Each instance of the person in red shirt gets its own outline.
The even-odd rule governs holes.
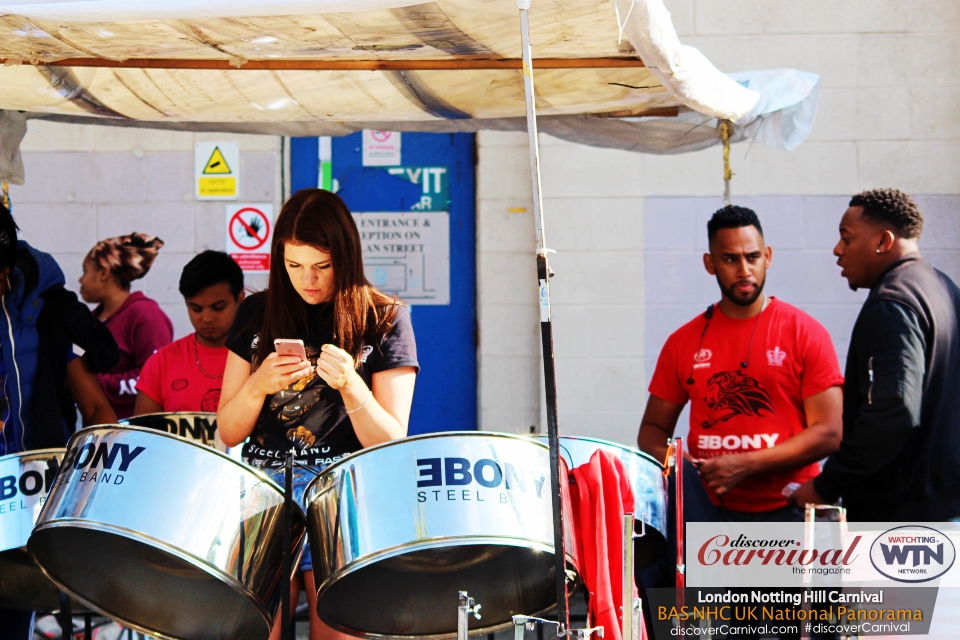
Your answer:
[[[690,401],[690,425],[685,456],[698,470],[714,505],[721,508],[723,519],[757,521],[802,521],[802,514],[786,502],[790,492],[819,473],[818,461],[838,449],[841,436],[842,379],[834,346],[826,329],[803,311],[763,293],[766,271],[772,260],[772,248],[765,246],[761,224],[753,210],[730,205],[716,212],[708,224],[709,250],[703,258],[706,271],[717,279],[722,299],[672,334],[662,349],[649,388],[650,394],[637,439],[641,449],[662,460],[683,408]]]
[[[137,397],[133,415],[163,412],[216,412],[219,405],[222,381],[228,350],[224,345],[239,304],[244,298],[244,277],[241,268],[226,253],[207,250],[194,257],[183,269],[179,284],[179,291],[184,297],[194,332],[158,350],[143,366],[137,386]]]

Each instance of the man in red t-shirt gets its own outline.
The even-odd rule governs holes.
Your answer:
[[[662,460],[684,404],[691,403],[687,458],[697,467],[713,502],[732,520],[774,521],[803,519],[801,514],[787,504],[787,494],[820,472],[817,462],[836,450],[841,439],[842,377],[830,335],[817,321],[793,306],[764,294],[765,274],[772,257],[772,248],[765,246],[761,225],[753,210],[730,205],[716,212],[708,224],[709,250],[703,258],[706,271],[717,279],[722,299],[672,334],[662,349],[649,388],[650,396],[638,434],[639,448]]]
[[[225,253],[207,250],[194,257],[183,269],[178,289],[185,299],[191,323],[195,332],[171,343],[155,352],[145,363],[136,386],[137,394],[134,415],[161,412],[185,411],[190,412],[217,412],[228,349],[224,345],[238,307],[245,295],[243,291],[244,280],[242,271],[235,261]]]

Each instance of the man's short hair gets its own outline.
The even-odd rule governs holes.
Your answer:
[[[2,204],[0,204],[0,270],[7,268],[12,268],[16,265],[17,247],[17,235],[19,228],[15,222],[9,210]]]
[[[863,215],[887,223],[902,237],[908,239],[919,239],[923,229],[923,216],[914,200],[908,195],[896,189],[887,188],[865,191],[852,197],[848,207],[863,207]]]
[[[757,215],[754,211],[748,208],[734,205],[728,205],[714,212],[707,225],[708,235],[708,239],[711,243],[715,238],[719,230],[724,229],[734,229],[749,226],[754,226],[763,238],[763,231]]]
[[[241,268],[230,256],[223,252],[207,250],[196,256],[186,264],[183,269],[179,283],[179,291],[186,298],[193,297],[208,287],[224,282],[228,283],[235,299],[237,299],[244,286],[244,277]]]

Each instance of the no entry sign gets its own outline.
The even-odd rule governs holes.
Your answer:
[[[226,251],[241,267],[244,272],[261,273],[269,272],[271,243],[273,227],[273,205],[268,203],[262,204],[233,204],[225,206],[226,236],[225,244]]]

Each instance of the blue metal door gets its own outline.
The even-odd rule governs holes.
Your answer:
[[[411,169],[402,172],[396,168],[363,166],[361,133],[332,139],[332,170],[337,192],[353,212],[396,212],[430,208],[435,211],[449,200],[450,304],[434,306],[416,305],[410,307],[421,369],[416,385],[409,432],[413,434],[453,430],[473,430],[477,428],[475,175],[475,136],[471,134],[402,133],[402,166]],[[294,138],[291,145],[291,190],[318,186],[318,138]],[[437,187],[426,197],[422,181],[433,175]],[[447,178],[443,189],[439,189],[441,172]]]

